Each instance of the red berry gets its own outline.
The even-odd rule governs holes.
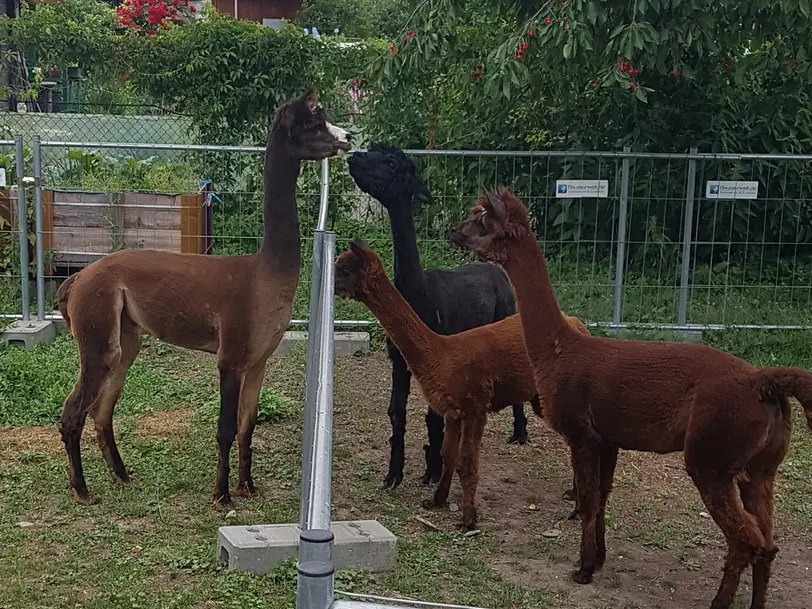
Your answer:
[[[410,37],[410,38],[415,36],[416,34],[417,33],[413,30],[410,30],[407,35]]]
[[[357,80],[355,80],[352,82],[352,86],[355,88],[357,88],[359,84]]]
[[[389,47],[390,49],[394,49],[395,45],[392,43],[390,43]]]
[[[549,17],[548,16],[545,20],[545,24],[548,25],[552,24],[551,23],[551,18]]]
[[[337,90],[337,91],[339,94],[343,93],[343,90],[340,86]]]
[[[791,68],[792,71],[796,71],[797,70],[797,66],[796,65],[792,65]]]
[[[731,72],[735,70],[735,68],[732,64],[727,66],[727,70]]]
[[[563,29],[566,31],[568,31],[568,25],[564,25]]]
[[[794,60],[794,56],[790,55],[789,58],[790,60]]]
[[[534,33],[533,31],[529,31],[527,34],[527,35],[529,38],[533,38],[535,34]]]
[[[375,72],[375,74],[376,76],[380,74],[380,69],[376,69]]]
[[[625,63],[622,63],[620,67],[620,71],[625,73],[628,69],[628,63],[624,62]]]
[[[478,63],[476,64],[476,68],[480,69],[481,67],[482,69],[482,64]]]
[[[593,89],[595,89],[599,88],[600,84],[598,82],[594,82],[592,85]]]
[[[676,36],[673,35],[670,37],[672,41],[675,41],[676,40]]]
[[[670,28],[670,23],[666,22],[664,25],[665,28]]]
[[[677,70],[673,70],[671,74],[675,77],[679,77],[680,76],[680,72]]]

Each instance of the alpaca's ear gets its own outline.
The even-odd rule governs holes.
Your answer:
[[[317,92],[315,88],[311,88],[304,94],[305,101],[309,110],[313,113],[318,106],[318,96]]]
[[[366,243],[360,238],[354,237],[350,242],[349,246],[351,251],[359,257],[363,257],[365,253],[365,250],[369,249]]]
[[[505,215],[505,207],[503,202],[498,193],[493,190],[487,190],[485,194],[485,198],[492,214],[497,219],[502,219]]]

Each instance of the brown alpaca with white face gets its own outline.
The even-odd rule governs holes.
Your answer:
[[[122,391],[127,371],[137,356],[145,334],[175,345],[216,354],[220,376],[220,409],[217,434],[218,465],[213,497],[217,504],[229,504],[229,453],[236,436],[239,444],[238,493],[250,495],[256,493],[251,474],[252,455],[251,442],[257,414],[257,405],[268,358],[278,345],[290,321],[300,268],[300,241],[296,188],[302,160],[319,160],[349,150],[348,133],[329,123],[312,90],[279,106],[269,132],[264,171],[264,238],[259,252],[245,256],[215,256],[173,253],[150,250],[123,250],[108,255],[67,279],[57,291],[59,308],[78,345],[81,368],[76,387],[64,403],[60,429],[69,459],[71,487],[77,500],[84,503],[90,500],[82,469],[80,437],[88,412],[94,420],[99,446],[115,480],[126,484],[130,478],[117,449],[112,428],[113,409]]]
[[[470,217],[453,231],[451,238],[458,245],[504,266],[516,290],[525,342],[547,422],[570,444],[582,526],[580,568],[572,576],[577,583],[588,584],[605,559],[605,507],[612,483],[619,448],[658,453],[684,451],[685,466],[708,511],[726,537],[728,548],[723,577],[711,609],[728,609],[733,602],[743,569],[753,565],[753,591],[751,609],[764,609],[771,564],[778,550],[773,541],[773,485],[776,472],[788,451],[791,423],[789,396],[800,400],[812,431],[812,375],[799,368],[756,369],[740,359],[707,346],[598,338],[574,332],[561,318],[543,255],[529,224],[526,210],[517,198],[504,189],[484,193],[472,210]]]
[[[477,521],[476,496],[479,474],[480,448],[488,413],[497,412],[516,403],[530,400],[537,415],[542,416],[531,368],[523,343],[519,317],[515,314],[499,321],[452,335],[437,334],[426,325],[388,278],[380,256],[360,240],[354,240],[336,262],[335,291],[337,296],[362,301],[378,320],[404,358],[410,371],[415,377],[431,409],[445,419],[446,430],[441,450],[443,461],[442,476],[429,507],[441,507],[447,500],[453,475],[458,468],[463,494],[463,527],[474,529]],[[577,333],[587,333],[586,326],[576,318],[563,316],[563,321]]]

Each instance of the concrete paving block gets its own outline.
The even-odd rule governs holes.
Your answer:
[[[264,575],[288,557],[298,558],[298,550],[300,530],[296,524],[279,524],[275,525],[230,526],[221,527],[218,532],[218,558],[221,565],[230,569]],[[335,569],[356,568],[371,572],[391,571],[395,568],[397,538],[377,521],[356,521],[334,522],[330,526],[334,536],[334,543],[332,551]]]
[[[56,326],[53,322],[46,320],[42,321],[32,320],[30,321],[17,321],[0,333],[0,341],[9,346],[14,346],[23,347],[26,351],[39,343],[52,340],[56,337]]]
[[[368,354],[370,349],[370,337],[368,332],[336,332],[334,338],[335,357],[348,356],[353,356],[359,354]],[[307,342],[307,337],[308,333],[305,331],[287,331],[279,345],[274,353],[274,357],[284,357],[288,355],[292,349],[300,345],[305,349]]]

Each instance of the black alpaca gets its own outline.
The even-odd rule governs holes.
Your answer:
[[[439,334],[450,335],[498,321],[516,313],[515,297],[507,276],[499,266],[488,263],[469,264],[456,269],[422,269],[416,239],[413,214],[431,197],[418,175],[415,166],[400,149],[378,143],[365,152],[356,152],[349,159],[349,171],[359,188],[379,201],[389,214],[394,248],[394,285],[427,326]],[[388,413],[392,428],[390,463],[384,486],[394,488],[402,482],[405,458],[404,447],[407,402],[410,390],[411,375],[401,354],[387,338],[388,355],[392,363],[392,388]],[[444,432],[444,419],[429,409],[426,416],[429,444],[423,447],[426,452],[426,470],[423,480],[425,484],[438,482],[442,473],[441,450]],[[527,438],[527,422],[522,403],[513,406],[514,430],[509,442],[524,444]]]

